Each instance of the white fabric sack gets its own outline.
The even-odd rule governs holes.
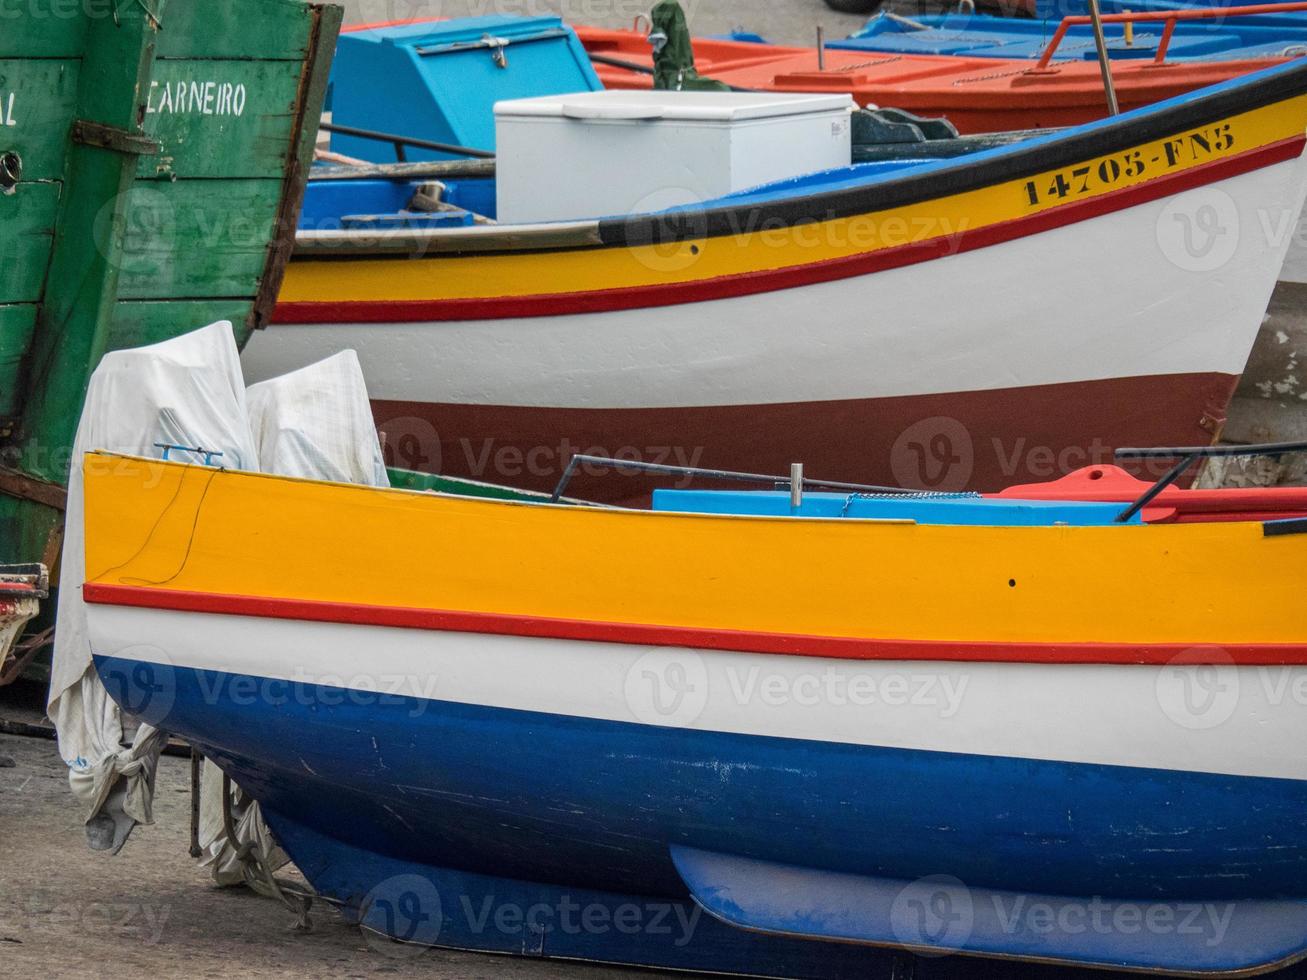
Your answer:
[[[258,470],[257,455],[248,422],[244,387],[231,322],[221,321],[155,345],[107,353],[92,375],[74,445],[70,477],[48,712],[57,726],[60,752],[70,770],[70,786],[86,813],[91,846],[118,851],[135,823],[152,823],[151,803],[155,765],[165,739],[153,727],[128,720],[126,739],[122,714],[106,692],[92,665],[81,586],[85,579],[82,461],[87,450],[98,449],[159,458],[156,442],[222,451],[215,462],[229,469]]]
[[[280,475],[379,486],[389,485],[360,364],[355,351],[347,350],[312,365],[247,388],[248,413],[261,471]],[[200,838],[205,854],[204,862],[220,885],[238,884],[245,880],[243,866],[225,836],[222,817],[221,771],[206,759],[202,780]],[[232,807],[236,836],[243,843],[252,841],[265,866],[272,872],[289,861],[275,844],[262,819],[257,803],[246,798],[233,784]]]
[[[355,350],[346,350],[304,368],[248,387],[247,396],[249,417],[262,471],[280,475],[383,487],[390,486],[361,368]]]

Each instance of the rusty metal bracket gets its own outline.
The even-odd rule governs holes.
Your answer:
[[[100,123],[77,119],[72,124],[71,137],[74,142],[130,155],[155,155],[161,150],[161,143],[139,132],[133,132]]]
[[[67,490],[63,486],[34,478],[18,471],[0,468],[0,494],[32,501],[59,511],[66,510]]]

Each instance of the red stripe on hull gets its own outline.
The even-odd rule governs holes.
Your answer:
[[[372,401],[377,428],[385,433],[389,465],[537,490],[552,490],[570,456],[580,453],[780,474],[788,473],[791,462],[802,462],[812,478],[931,489],[997,491],[1014,484],[1047,481],[1086,465],[1109,463],[1116,445],[1198,445],[1212,441],[1237,381],[1233,375],[1205,373],[1091,381],[994,390],[869,399],[774,404],[634,409],[591,409]],[[674,477],[654,481],[633,473],[581,471],[569,487],[568,494],[604,502],[642,503],[655,486],[673,486]],[[1165,470],[1168,460],[1140,463]]]
[[[1192,644],[1056,643],[880,640],[599,622],[592,621],[228,595],[85,583],[83,597],[90,603],[179,611],[331,623],[574,640],[860,660],[1129,664],[1195,664],[1294,665],[1307,663],[1307,645],[1281,644],[1222,645],[1205,650]]]
[[[1297,136],[1238,155],[1032,215],[915,243],[805,265],[688,282],[670,282],[646,286],[522,296],[437,300],[396,300],[277,303],[273,323],[389,322],[458,321],[579,314],[700,302],[828,282],[888,270],[1007,242],[1104,215],[1289,160],[1300,155],[1307,137]],[[766,204],[754,209],[759,216],[766,217]]]

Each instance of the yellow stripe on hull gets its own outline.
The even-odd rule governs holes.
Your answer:
[[[694,238],[660,245],[599,247],[488,255],[460,254],[455,267],[449,258],[352,258],[347,261],[300,259],[290,263],[279,298],[282,303],[387,300],[399,301],[488,298],[543,295],[690,282],[809,265],[967,233],[1104,196],[1239,155],[1302,134],[1307,97],[1299,97],[1233,116],[1225,121],[1044,173],[926,202],[859,215],[776,228],[764,220],[728,235]]]
[[[87,582],[155,589],[597,621],[836,637],[1070,643],[1282,644],[1307,641],[1302,609],[1307,581],[1307,535],[1265,537],[1258,523],[1088,527],[961,527],[866,521],[712,516],[507,503],[321,483],[91,453],[85,460]]]

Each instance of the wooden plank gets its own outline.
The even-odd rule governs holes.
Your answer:
[[[256,297],[252,325],[259,329],[271,321],[286,269],[292,254],[309,173],[312,167],[318,127],[343,14],[341,6],[325,4],[313,7],[310,54],[303,64],[293,129],[296,134],[296,141],[285,172],[280,205],[275,224],[276,236],[268,253],[259,293]]]
[[[116,304],[110,330],[110,349],[121,349],[153,344],[220,320],[232,321],[238,345],[243,345],[249,334],[248,323],[252,309],[252,301],[247,299],[230,300],[158,301],[123,301]]]
[[[129,194],[130,219],[124,243],[119,282],[119,297],[129,299],[253,297],[257,292],[264,268],[282,186],[281,180],[223,180],[137,181]]]
[[[201,60],[157,61],[148,92],[143,130],[163,144],[158,155],[140,158],[139,176],[214,177],[233,178],[282,176],[292,147],[292,129],[300,80],[300,63],[285,61]]]
[[[0,225],[5,231],[0,237],[0,303],[37,302],[41,297],[51,253],[61,184],[53,182],[22,182],[11,195],[0,195]]]
[[[111,17],[113,0],[0,0],[0,59],[18,56],[30,58],[78,58],[84,51],[88,23],[92,16]]]
[[[58,179],[63,173],[68,145],[68,133],[76,108],[79,61],[66,59],[0,59],[0,152],[17,152],[22,161],[23,180]],[[0,34],[5,29],[0,21]]]
[[[129,195],[137,164],[133,155],[75,142],[69,149],[54,247],[49,260],[48,284],[32,348],[21,430],[23,437],[20,468],[32,476],[59,484],[67,480],[71,447],[89,377],[105,351],[125,227],[129,220]],[[139,124],[138,110],[152,70],[157,29],[152,11],[166,11],[167,0],[153,0],[148,11],[144,3],[120,3],[111,8],[113,16],[85,14],[87,34],[86,49],[79,72],[77,118],[129,132]]]
[[[301,0],[169,0],[163,31],[159,34],[158,57],[162,59],[181,58],[226,58],[302,60],[308,54],[311,8]]]

